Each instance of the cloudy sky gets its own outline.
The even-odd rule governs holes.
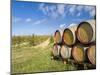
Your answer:
[[[55,30],[67,27],[71,24],[72,26],[74,22],[75,23],[77,24],[82,21],[90,19],[93,19],[95,14],[95,8],[94,6],[78,5],[62,4],[48,3],[32,2],[24,2],[20,1],[12,0],[12,35],[29,35],[35,33],[33,34],[40,35],[52,35]]]

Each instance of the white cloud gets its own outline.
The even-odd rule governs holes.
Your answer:
[[[48,9],[49,8],[45,6],[45,3],[41,3],[39,7],[40,11],[41,9],[42,11],[45,15],[47,15]]]
[[[40,24],[46,21],[46,19],[41,19],[43,20],[38,20],[32,24],[38,25],[36,24]]]
[[[43,3],[41,3],[39,7],[39,9],[43,9],[43,8],[45,4]]]
[[[51,17],[56,19],[57,17],[58,19],[59,15],[57,11],[57,6],[55,5],[53,5],[47,8],[49,8],[48,11],[49,9],[48,16],[52,16]]]
[[[84,10],[88,12],[89,12],[89,13],[91,17],[95,16],[96,13],[95,8],[94,6],[85,6]]]
[[[27,22],[31,22],[33,20],[31,18],[27,18],[26,21]]]
[[[92,6],[84,6],[85,11],[90,11],[95,8]]]
[[[52,12],[51,17],[55,19],[57,19],[59,16],[59,14],[55,12]]]
[[[62,29],[66,27],[66,24],[61,24],[59,27]]]
[[[61,18],[67,16],[65,15],[77,16],[78,17],[82,15],[84,11],[85,12],[90,14],[88,15],[92,17],[95,15],[95,7],[94,6],[90,6],[78,5],[70,5],[60,4],[54,5],[50,4],[52,5],[47,5],[43,3],[41,5],[40,3],[39,9],[46,15],[53,18],[57,18],[60,17]]]
[[[73,23],[68,26],[68,27],[77,26],[77,24]]]
[[[84,8],[84,6],[78,5],[76,9],[78,10],[76,11],[82,11]]]
[[[65,11],[66,7],[66,5],[62,4],[58,4],[57,7],[57,12],[64,17],[66,13]]]
[[[12,22],[16,23],[24,21],[22,22],[31,22],[33,20],[31,18],[23,19],[19,17],[12,17]]]
[[[92,17],[95,16],[96,12],[95,9],[92,9],[90,12],[90,14]]]
[[[41,4],[40,4],[39,8],[44,14],[45,15],[46,15],[53,18],[64,17],[65,13],[65,7],[67,7],[63,4],[51,5],[50,6],[46,5],[43,3]]]
[[[68,7],[70,8],[68,9],[70,14],[73,15],[75,15],[76,7],[76,5],[69,5]]]
[[[78,18],[81,14],[80,11],[79,13],[77,13]]]

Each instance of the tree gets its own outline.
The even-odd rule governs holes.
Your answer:
[[[31,46],[34,46],[35,45],[34,41],[35,37],[33,33],[29,41]]]

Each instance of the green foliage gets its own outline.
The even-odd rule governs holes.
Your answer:
[[[54,43],[54,41],[53,36],[50,36],[50,46],[52,47]]]
[[[44,49],[40,48],[28,47],[21,47],[20,49],[16,48],[13,48],[12,51],[12,71],[13,75],[15,73],[31,73],[29,72],[33,73],[36,72],[40,72],[55,71],[70,70],[75,70],[76,68],[70,64],[66,64],[66,65],[62,63],[64,62],[60,61],[51,60],[51,55],[50,57],[51,52],[51,48],[52,50],[51,46],[48,46],[48,47]]]
[[[38,36],[33,34],[32,36],[23,36],[17,37],[19,36],[13,36],[12,39],[13,44],[19,43],[20,44],[25,42],[29,42],[29,45],[27,46],[20,46],[20,48],[14,47],[12,47],[12,62],[11,60],[12,64],[12,74],[19,73],[28,73],[32,72],[30,73],[39,72],[54,71],[70,70],[74,70],[76,69],[73,65],[69,64],[66,65],[61,62],[63,61],[57,61],[51,60],[51,52],[54,41],[53,40],[53,36],[44,36],[46,35]],[[30,45],[38,45],[38,44],[43,42],[47,40],[49,37],[50,39],[50,44],[45,48],[34,48],[34,46],[30,47]]]
[[[22,38],[19,36],[15,36],[13,37],[12,38],[12,44],[16,45],[16,43],[19,48],[20,46],[20,45],[22,42]]]
[[[35,42],[35,38],[34,33],[29,39],[29,44],[32,46],[36,45],[35,44],[34,40]]]
[[[31,36],[13,36],[12,39],[12,45],[16,45],[19,46],[24,43],[28,43],[27,46],[34,46],[39,44],[43,42],[49,38],[51,36],[43,35],[36,35],[32,34]]]
[[[50,37],[50,42],[53,43],[54,41],[53,36]]]

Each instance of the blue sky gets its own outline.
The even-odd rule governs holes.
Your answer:
[[[93,19],[95,14],[95,7],[93,6],[76,5],[62,4],[48,3],[32,2],[25,2],[13,0],[12,3],[12,35],[29,35],[33,34],[40,35],[52,35],[54,31],[56,31],[58,29],[62,29],[69,26],[71,24],[75,23],[77,24],[82,21],[90,19]]]

